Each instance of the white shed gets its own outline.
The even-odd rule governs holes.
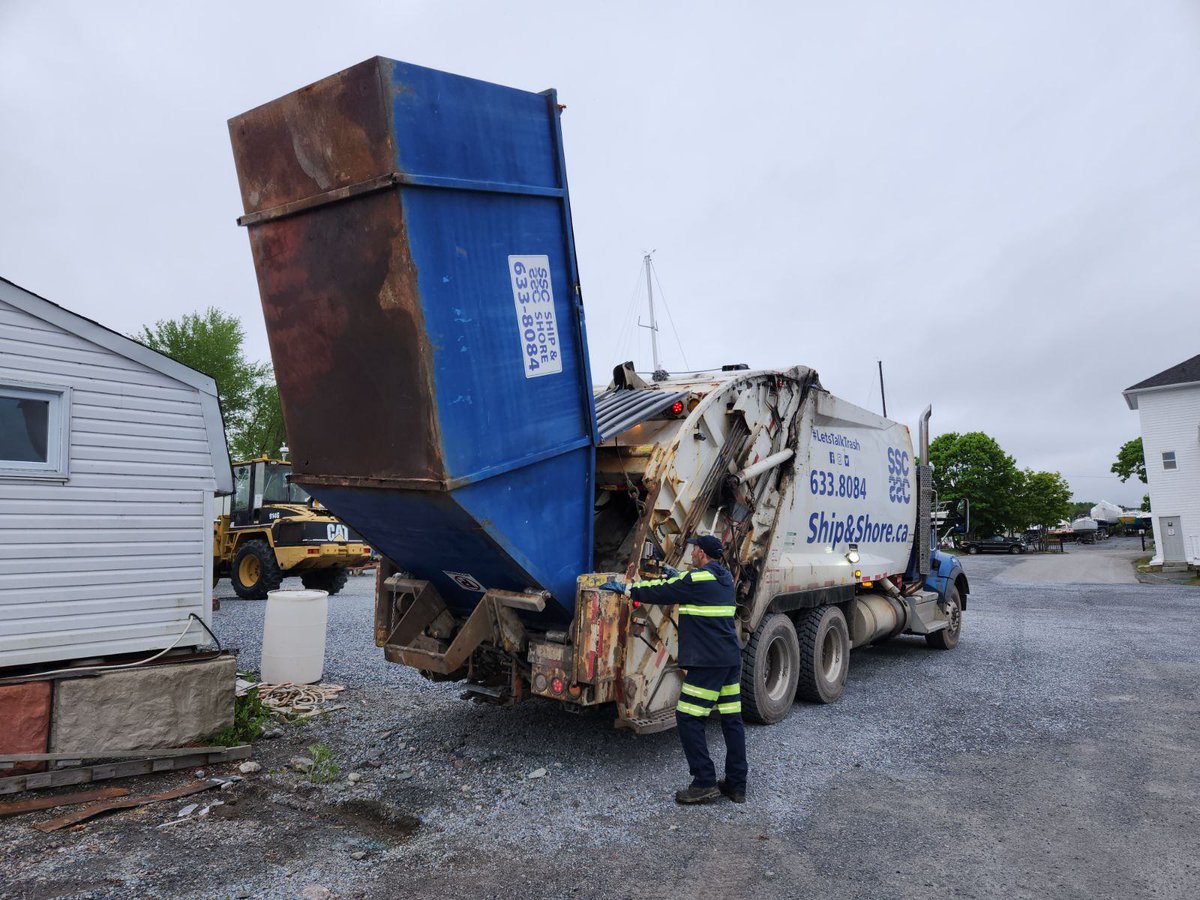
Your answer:
[[[232,490],[230,465],[214,380],[140,344],[0,278],[0,668],[35,664],[206,643],[207,635],[190,613],[211,624],[213,496]]]
[[[1123,394],[1129,407],[1139,412],[1156,550],[1152,564],[1181,564],[1200,565],[1200,354],[1125,389]]]

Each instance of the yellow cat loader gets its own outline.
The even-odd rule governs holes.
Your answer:
[[[299,576],[305,587],[335,594],[346,584],[349,568],[364,566],[370,559],[370,548],[344,523],[335,518],[298,485],[291,483],[292,463],[265,457],[233,465],[235,490],[227,508],[214,523],[214,580],[228,576],[237,595],[245,599],[265,599],[269,591],[277,589],[284,577]]]

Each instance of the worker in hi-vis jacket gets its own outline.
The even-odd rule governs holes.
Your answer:
[[[720,563],[724,547],[716,536],[704,535],[688,540],[693,547],[691,558],[693,570],[662,579],[635,582],[627,586],[613,581],[602,587],[623,591],[636,603],[678,607],[679,665],[686,673],[676,711],[678,731],[692,777],[691,785],[676,792],[677,803],[704,803],[725,795],[738,804],[745,801],[747,765],[740,695],[741,648],[735,625],[735,590],[731,573]],[[725,778],[719,782],[707,747],[705,724],[714,707],[719,714],[726,747]]]

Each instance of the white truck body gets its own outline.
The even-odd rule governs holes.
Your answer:
[[[958,583],[951,603],[925,587],[913,560],[928,556],[929,488],[922,507],[918,463],[908,427],[834,397],[821,387],[813,371],[800,367],[784,371],[743,371],[695,376],[629,387],[652,399],[654,393],[687,399],[606,437],[597,448],[597,572],[580,575],[572,628],[539,632],[519,615],[539,608],[537,598],[492,591],[469,617],[457,619],[439,605],[430,586],[383,566],[375,632],[388,657],[439,676],[463,679],[482,697],[507,702],[529,693],[580,705],[616,703],[618,724],[644,733],[672,726],[680,682],[675,613],[669,608],[632,608],[624,595],[600,588],[606,581],[657,576],[663,563],[682,568],[687,536],[714,533],[726,544],[725,562],[734,573],[746,661],[743,683],[751,718],[772,722],[784,715],[796,694],[828,703],[842,693],[849,649],[906,632],[955,643],[966,592],[965,578]]]

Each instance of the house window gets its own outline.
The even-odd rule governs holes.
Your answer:
[[[1162,453],[1163,469],[1166,470],[1177,470],[1176,455],[1174,451],[1165,451]]]
[[[67,474],[68,451],[69,389],[62,387],[0,383],[0,477],[65,478]]]

